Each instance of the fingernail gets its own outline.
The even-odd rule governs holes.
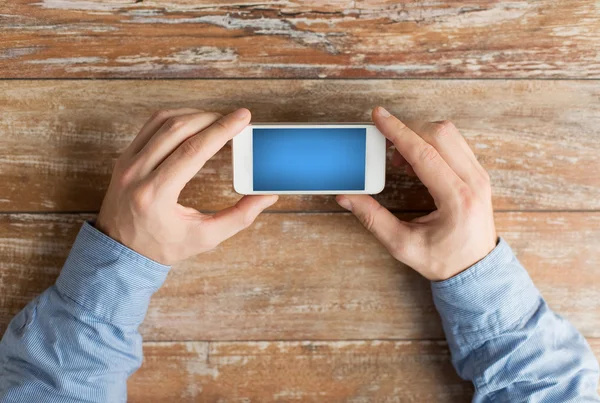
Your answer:
[[[336,198],[337,203],[342,207],[347,210],[351,211],[352,207],[352,205],[350,201],[347,198],[343,197],[338,197],[340,198]]]
[[[378,106],[376,112],[376,113],[382,117],[386,118],[391,116],[391,114],[384,108],[380,106]]]
[[[242,108],[240,108],[233,113],[233,117],[237,119],[244,119],[248,116],[250,112],[249,113],[248,109]]]

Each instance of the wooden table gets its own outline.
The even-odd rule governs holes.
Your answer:
[[[451,119],[459,127],[492,177],[497,227],[513,248],[552,307],[579,327],[597,353],[600,349],[600,58],[600,7],[595,0],[527,1],[473,0],[428,2],[375,0],[284,1],[0,0],[0,331],[28,301],[54,282],[81,222],[97,213],[115,160],[153,110],[184,106],[227,112],[241,105],[250,108],[256,121],[366,121],[373,106],[382,104],[402,118]],[[145,364],[129,381],[130,402],[281,402],[296,401],[355,402],[467,402],[474,390],[455,375],[427,282],[391,258],[351,215],[341,211],[331,197],[285,197],[249,229],[213,251],[174,267],[164,287],[155,295],[142,330],[145,341]],[[185,189],[182,202],[208,212],[230,205],[239,197],[232,190],[230,149],[223,149]],[[402,217],[432,209],[432,202],[420,183],[389,167],[387,189],[377,198]]]

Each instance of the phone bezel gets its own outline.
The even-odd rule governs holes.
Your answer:
[[[281,123],[259,123],[249,125],[233,139],[232,153],[233,157],[233,185],[236,192],[243,195],[256,194],[279,194],[283,195],[290,194],[376,194],[381,192],[385,186],[386,144],[386,139],[373,124],[341,123],[321,124]],[[253,191],[252,132],[254,128],[366,128],[365,190],[343,190],[277,191]]]

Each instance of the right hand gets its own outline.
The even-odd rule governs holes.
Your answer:
[[[384,136],[395,145],[393,160],[396,165],[406,165],[408,172],[416,174],[433,197],[437,210],[409,222],[401,221],[369,195],[345,195],[335,198],[341,206],[353,212],[365,227],[375,235],[395,258],[416,270],[425,277],[433,281],[445,280],[463,271],[482,259],[493,250],[497,242],[491,198],[491,188],[488,174],[479,163],[464,139],[455,127],[449,122],[416,124],[409,127],[379,106],[373,112],[373,121]]]

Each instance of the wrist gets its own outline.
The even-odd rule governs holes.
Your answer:
[[[460,260],[464,262],[455,266],[459,269],[455,269],[447,271],[446,275],[440,278],[432,281],[444,281],[452,278],[468,270],[480,262],[485,259],[492,253],[499,243],[500,239],[494,233],[494,240],[482,246],[478,249],[478,253],[471,255],[470,250],[467,245],[468,256]]]
[[[118,235],[117,231],[113,230],[112,225],[110,225],[109,220],[105,216],[103,209],[101,209],[99,214],[96,220],[90,222],[91,225],[101,233],[126,246],[122,239]]]
[[[100,219],[96,219],[98,220],[92,221],[90,222],[90,226],[91,225],[97,230],[106,236],[120,243],[120,245],[124,243],[111,231],[108,228]]]

